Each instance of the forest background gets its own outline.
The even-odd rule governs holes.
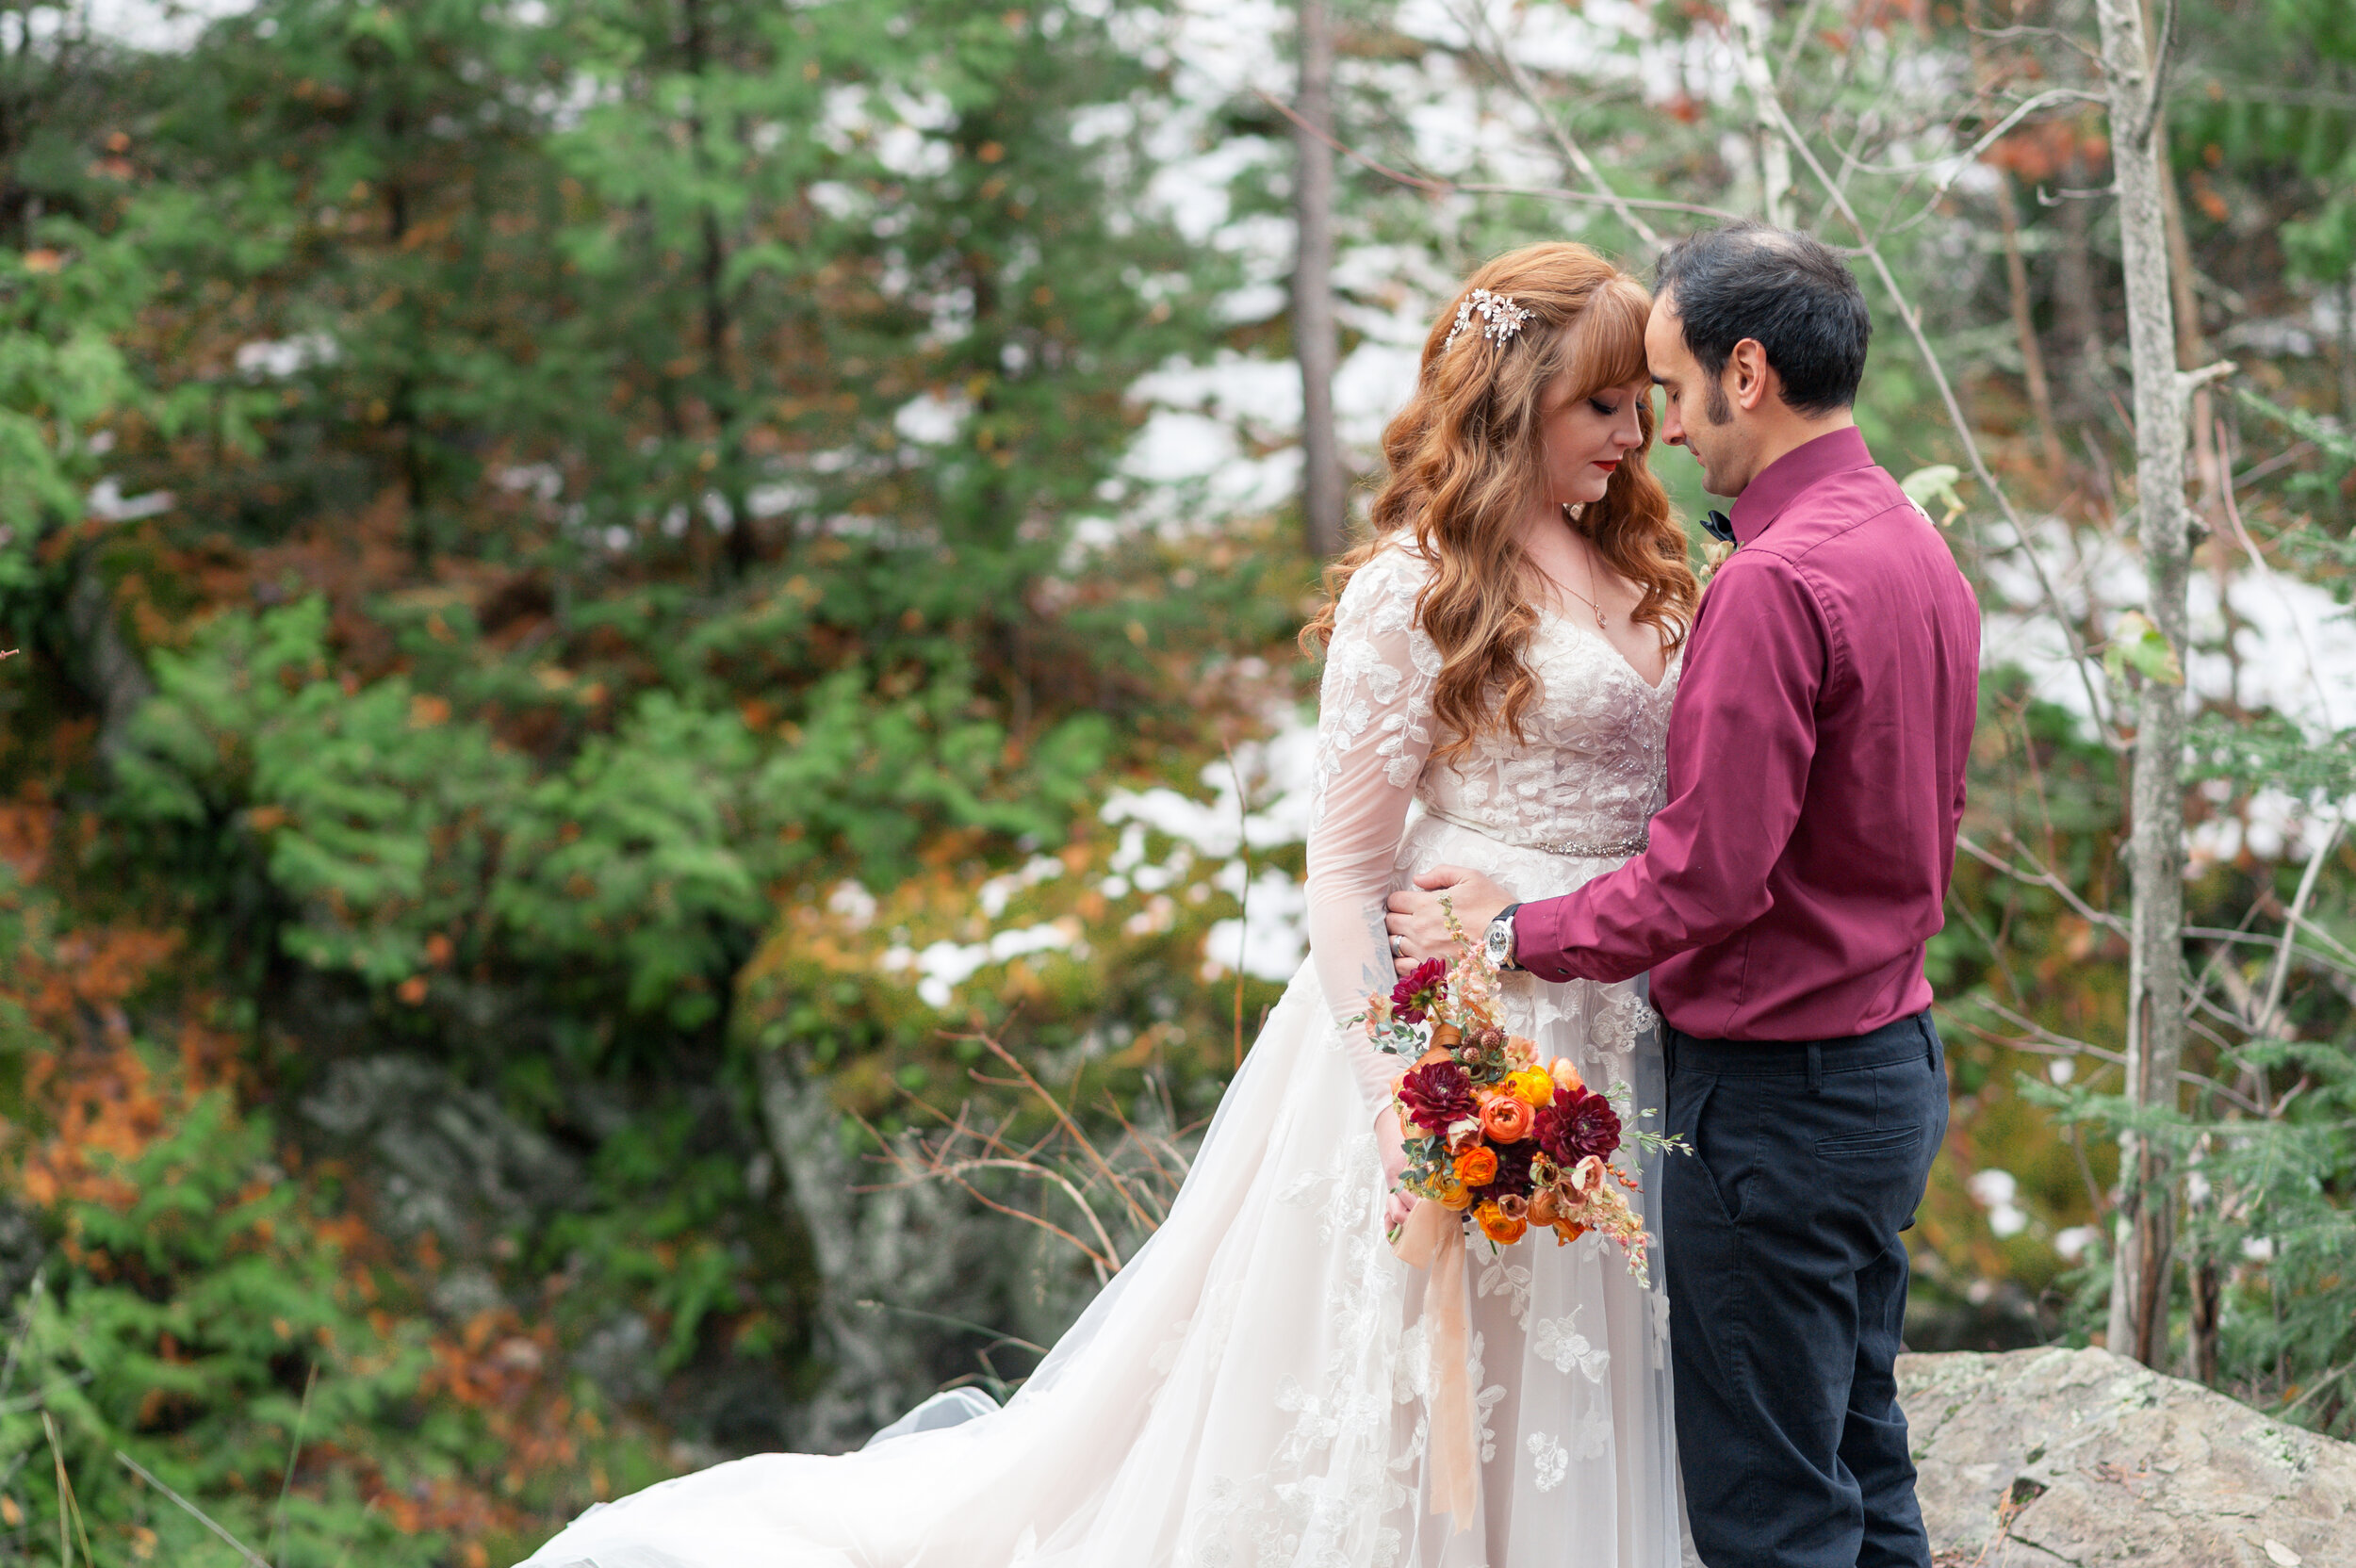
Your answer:
[[[1148,1231],[1262,1015],[1299,959],[1311,665],[1291,642],[1315,599],[1302,431],[1364,499],[1427,325],[1471,265],[1514,243],[1570,235],[1644,268],[1659,238],[1735,212],[1805,223],[1854,255],[1877,321],[1860,423],[1952,539],[1990,621],[1966,851],[1930,965],[1955,1076],[1953,1131],[1914,1238],[1917,1348],[2104,1340],[2121,1199],[2176,1205],[2149,1359],[2323,1430],[2351,1429],[2356,884],[2341,827],[2355,719],[2356,16],[2341,0],[2165,0],[2154,14],[2180,364],[2235,363],[2192,400],[2190,630],[2146,613],[2120,237],[2090,0],[278,0],[189,8],[0,3],[0,1002],[1,1560],[296,1565],[507,1562],[589,1502],[747,1450],[843,1447],[945,1382],[1006,1391]],[[2141,694],[2187,696],[2182,1088],[2160,1103],[2121,1091],[2129,1028],[2128,754]],[[2121,1134],[2171,1152],[2166,1193],[2119,1181]],[[1333,445],[1295,359],[1333,349]],[[1710,504],[1682,453],[1659,454],[1688,515]]]

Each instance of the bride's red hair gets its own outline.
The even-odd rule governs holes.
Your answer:
[[[1550,241],[1496,257],[1463,283],[1428,334],[1415,392],[1383,434],[1387,476],[1371,507],[1372,534],[1326,569],[1327,602],[1301,634],[1303,648],[1315,655],[1332,637],[1335,603],[1355,570],[1405,533],[1433,568],[1418,598],[1417,618],[1442,657],[1432,705],[1442,731],[1435,758],[1460,754],[1481,733],[1499,728],[1523,741],[1521,722],[1539,687],[1524,655],[1537,624],[1534,572],[1515,535],[1541,479],[1541,411],[1547,390],[1567,374],[1579,398],[1646,376],[1644,335],[1651,301],[1643,285],[1582,244]],[[1586,506],[1579,526],[1611,569],[1641,589],[1633,619],[1657,627],[1673,649],[1683,640],[1699,590],[1664,489],[1646,466],[1655,424],[1648,396],[1640,416],[1644,443],[1622,459],[1602,498]],[[1501,343],[1483,335],[1479,315],[1453,346],[1445,347],[1460,300],[1476,287],[1509,296],[1530,318]]]

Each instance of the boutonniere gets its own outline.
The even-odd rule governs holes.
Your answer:
[[[1709,542],[1702,547],[1702,567],[1697,575],[1701,583],[1706,586],[1715,569],[1737,550],[1731,520],[1722,512],[1711,510],[1701,518],[1701,527],[1709,536]]]

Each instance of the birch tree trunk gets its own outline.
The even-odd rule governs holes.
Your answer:
[[[1344,545],[1344,485],[1334,425],[1332,387],[1338,353],[1332,288],[1334,171],[1331,146],[1317,132],[1330,132],[1333,41],[1326,0],[1298,0],[1300,76],[1294,130],[1297,156],[1295,196],[1298,239],[1292,295],[1292,325],[1302,381],[1302,498],[1307,548],[1320,560],[1339,554]]]
[[[2187,378],[2178,368],[2158,117],[2152,98],[2154,69],[2138,0],[2096,0],[2111,131],[2128,311],[2137,466],[2135,492],[2149,619],[2180,662],[2187,644],[2186,588],[2190,514],[2185,497]],[[2184,1028],[2181,986],[2184,859],[2181,771],[2187,722],[2182,680],[2155,669],[2138,681],[2130,809],[2133,895],[2127,1031],[2127,1093],[2137,1107],[2175,1107]],[[2108,1348],[2157,1367],[2166,1354],[2175,1209],[2167,1152],[2144,1137],[2124,1136]]]
[[[1771,23],[1759,0],[1728,0],[1726,13],[1738,33],[1737,46],[1740,69],[1755,110],[1761,185],[1761,215],[1767,222],[1777,227],[1791,227],[1793,178],[1790,153],[1775,110],[1775,85],[1770,65]]]

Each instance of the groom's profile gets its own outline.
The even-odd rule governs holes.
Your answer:
[[[1873,459],[1852,419],[1871,324],[1857,280],[1831,249],[1806,235],[1739,222],[1679,241],[1660,261],[1645,352],[1664,400],[1659,436],[1693,451],[1711,493],[1730,497],[1734,554],[1719,567],[1696,611],[1669,726],[1666,798],[1643,854],[1565,896],[1513,906],[1486,877],[1441,866],[1390,901],[1403,965],[1442,946],[1441,890],[1465,923],[1492,923],[1490,949],[1547,980],[1622,980],[1649,971],[1669,1070],[1666,1128],[1697,1152],[1666,1161],[1658,1213],[1668,1291],[1678,1446],[1694,1543],[1707,1568],[1930,1568],[1894,1377],[1909,1271],[1903,1239],[1947,1122],[1946,1075],[1922,966],[1926,940],[1942,923],[1977,698],[1979,616],[1972,592],[1932,524]]]

